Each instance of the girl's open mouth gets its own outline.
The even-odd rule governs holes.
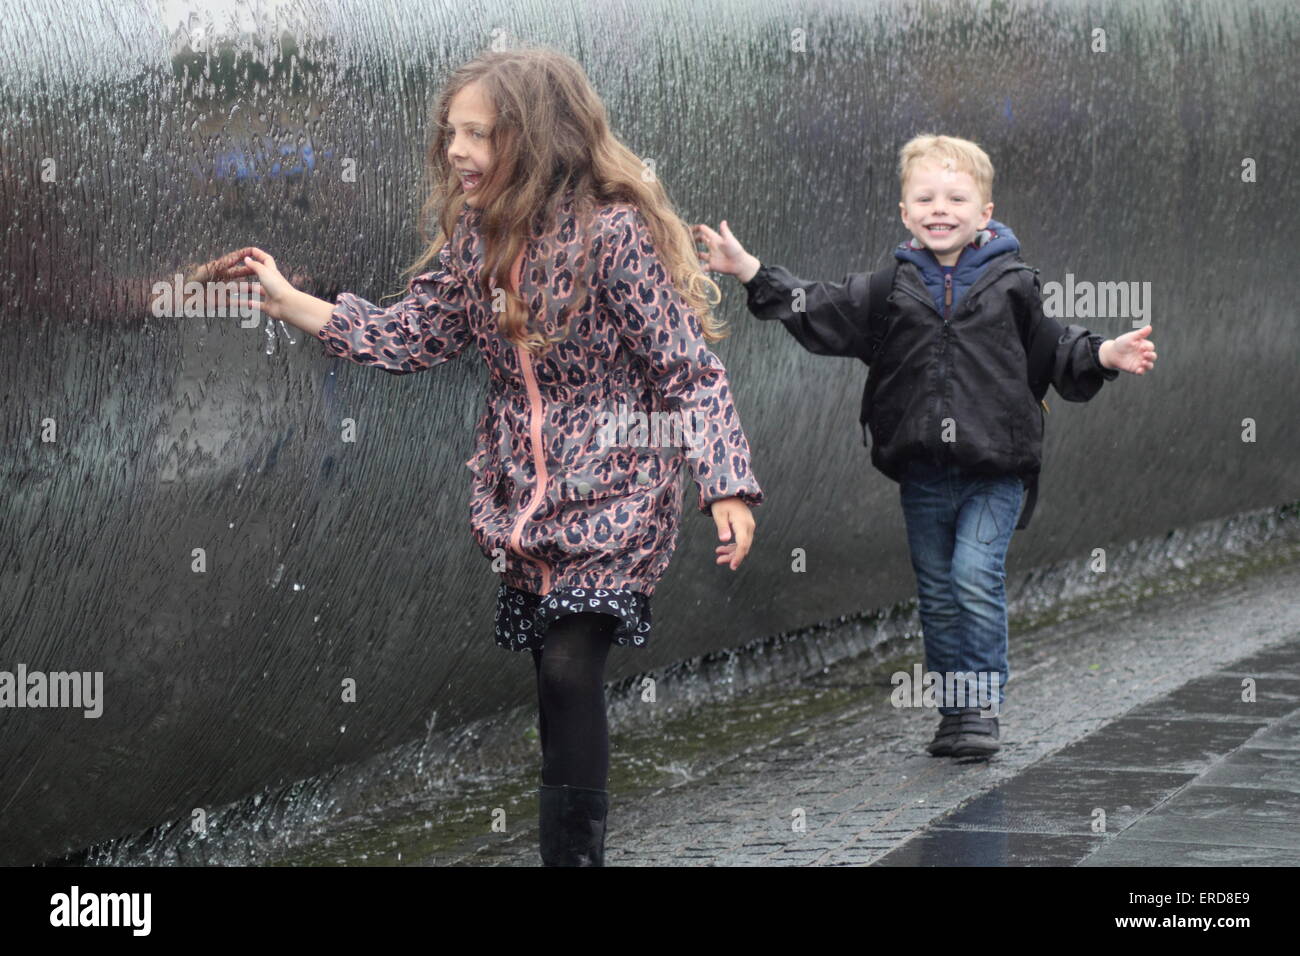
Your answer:
[[[462,183],[463,188],[466,192],[472,190],[481,180],[482,174],[475,172],[469,172],[462,170],[459,173]]]

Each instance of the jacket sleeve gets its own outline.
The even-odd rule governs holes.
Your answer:
[[[1041,291],[1037,277],[1031,272],[1026,272],[1032,281],[1023,284],[1016,314],[1020,336],[1029,360],[1029,381],[1035,395],[1045,394],[1048,383],[1068,402],[1085,402],[1095,396],[1105,382],[1114,380],[1119,374],[1119,370],[1103,368],[1099,359],[1099,349],[1105,338],[1081,326],[1072,324],[1064,327],[1043,312]]]
[[[317,334],[332,354],[395,374],[405,374],[428,369],[454,358],[471,340],[466,315],[467,286],[453,267],[449,245],[444,245],[434,270],[410,278],[407,297],[386,308],[379,307],[349,292],[339,293],[330,320]]]
[[[731,396],[727,374],[721,361],[708,347],[695,311],[673,286],[670,275],[656,254],[650,229],[634,206],[627,215],[615,215],[610,221],[601,258],[600,293],[624,346],[632,352],[669,408],[682,417],[683,430],[697,436],[698,445],[686,452],[699,493],[698,510],[709,514],[713,502],[734,495],[754,507],[765,498],[751,467],[750,450]]]
[[[851,273],[839,284],[802,280],[778,265],[761,265],[758,271],[745,285],[748,311],[761,320],[779,319],[791,335],[807,350],[817,355],[857,357],[869,363],[871,357],[868,306],[869,273]],[[800,290],[803,298],[802,304],[795,301]]]

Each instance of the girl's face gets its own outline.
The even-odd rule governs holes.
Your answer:
[[[928,247],[942,266],[955,264],[963,248],[974,239],[976,233],[987,226],[993,210],[993,203],[979,205],[980,194],[970,173],[952,168],[950,161],[943,164],[931,161],[919,163],[910,173],[900,210],[903,223],[918,241]]]
[[[460,90],[451,101],[448,114],[450,137],[448,145],[448,159],[459,175],[467,204],[476,205],[475,193],[491,166],[492,159],[491,132],[496,113],[479,83],[470,83]]]

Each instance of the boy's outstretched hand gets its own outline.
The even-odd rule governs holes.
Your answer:
[[[692,228],[697,243],[702,242],[708,246],[707,252],[697,250],[702,268],[735,276],[743,282],[751,281],[761,265],[758,259],[747,252],[731,232],[727,223],[724,219],[720,224],[721,234],[704,224],[697,224]]]
[[[717,564],[728,564],[732,570],[738,568],[750,549],[752,541],[755,523],[749,506],[739,497],[729,497],[712,502],[711,511],[717,527],[719,540],[727,543],[717,546]]]
[[[1156,357],[1155,346],[1148,338],[1153,327],[1149,324],[1141,328],[1104,342],[1099,350],[1099,359],[1103,367],[1121,370],[1140,375],[1153,367]]]

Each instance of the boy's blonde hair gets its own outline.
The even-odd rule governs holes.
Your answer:
[[[946,161],[951,161],[953,169],[971,174],[981,197],[981,206],[992,201],[993,166],[987,153],[974,142],[962,138],[927,133],[915,136],[902,147],[899,153],[900,198],[905,199],[908,178],[918,164],[934,161],[941,165]]]

